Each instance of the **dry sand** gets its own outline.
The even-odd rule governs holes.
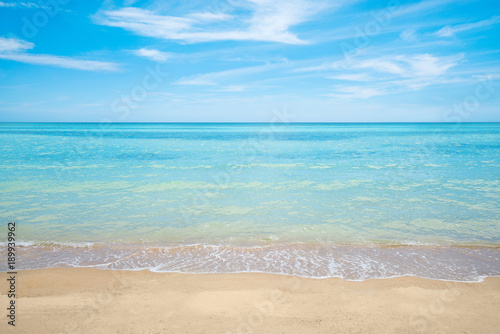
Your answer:
[[[489,278],[480,283],[458,283],[407,277],[353,282],[336,279],[309,279],[278,275],[246,273],[238,274],[183,274],[101,270],[80,268],[50,269],[22,271],[17,273],[16,327],[7,326],[7,281],[2,279],[0,296],[3,313],[0,329],[1,333],[240,333],[475,333],[500,334],[500,278]]]

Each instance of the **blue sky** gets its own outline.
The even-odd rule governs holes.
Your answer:
[[[424,121],[439,122],[500,121],[500,7],[497,0],[486,1],[427,0],[417,1],[239,0],[217,1],[125,1],[28,0],[24,1],[0,1],[0,121],[18,121],[145,122],[270,121],[275,110],[286,111],[294,121],[366,122],[379,121]]]

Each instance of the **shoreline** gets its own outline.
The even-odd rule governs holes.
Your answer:
[[[153,272],[172,273],[199,273],[203,274],[218,273],[259,273],[278,274],[309,278],[339,278],[351,281],[363,281],[374,278],[417,277],[447,281],[468,282],[476,282],[488,277],[500,277],[500,248],[482,247],[382,247],[370,246],[358,247],[323,244],[309,245],[270,245],[263,247],[244,247],[217,245],[185,245],[160,247],[148,245],[136,245],[119,244],[101,247],[81,247],[50,245],[18,247],[18,256],[23,259],[17,269],[24,270],[48,268],[92,268],[114,270],[149,270]],[[0,264],[0,271],[7,271],[6,264]]]
[[[496,334],[500,326],[497,314],[500,307],[500,277],[487,277],[481,282],[459,282],[435,280],[413,277],[403,277],[350,281],[337,278],[318,279],[276,274],[254,273],[211,274],[159,273],[146,270],[107,270],[92,268],[52,268],[48,269],[21,270],[17,272],[17,327],[8,326],[6,316],[0,325],[0,331],[8,333],[75,333],[79,330],[83,333],[330,333],[362,333],[366,332],[387,333],[451,333],[458,332]],[[0,299],[2,305],[7,305],[7,281],[2,278]]]
[[[419,279],[442,282],[475,284],[484,282],[487,279],[500,279],[500,275],[486,275],[482,276],[477,280],[459,280],[425,277],[409,274],[385,277],[377,277],[362,279],[352,279],[334,276],[316,277],[303,276],[294,274],[257,271],[246,271],[224,272],[193,272],[171,271],[156,271],[148,268],[136,269],[114,269],[108,268],[88,267],[82,266],[80,267],[53,267],[29,269],[21,269],[16,272],[55,270],[63,269],[66,270],[79,269],[104,271],[143,272],[149,272],[153,274],[166,275],[172,274],[181,275],[239,275],[252,274],[291,277],[301,279],[323,280],[332,279],[337,279],[348,282],[365,282],[373,280],[379,280],[402,279],[406,278],[411,279]],[[0,274],[7,274],[9,271],[0,271]]]

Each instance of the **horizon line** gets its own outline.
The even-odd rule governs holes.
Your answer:
[[[456,125],[461,124],[495,123],[500,123],[500,121],[479,121],[457,122],[444,122],[422,121],[370,121],[361,121],[333,122],[328,121],[320,122],[307,121],[301,122],[292,121],[288,122],[269,121],[265,122],[244,122],[240,121],[230,122],[217,122],[213,121],[203,122],[58,122],[40,121],[36,122],[24,121],[0,121],[0,124],[101,124],[105,125],[122,124],[268,124],[272,123],[285,124],[452,124]]]

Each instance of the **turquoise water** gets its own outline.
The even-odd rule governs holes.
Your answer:
[[[470,280],[500,273],[500,123],[464,124],[158,124],[58,124],[2,123],[0,127],[0,221],[17,221],[21,256],[19,265],[28,268],[63,266],[93,266],[112,269],[148,269],[160,271],[215,272],[255,271],[278,272],[317,277],[335,276],[353,279],[407,275],[447,279]]]

